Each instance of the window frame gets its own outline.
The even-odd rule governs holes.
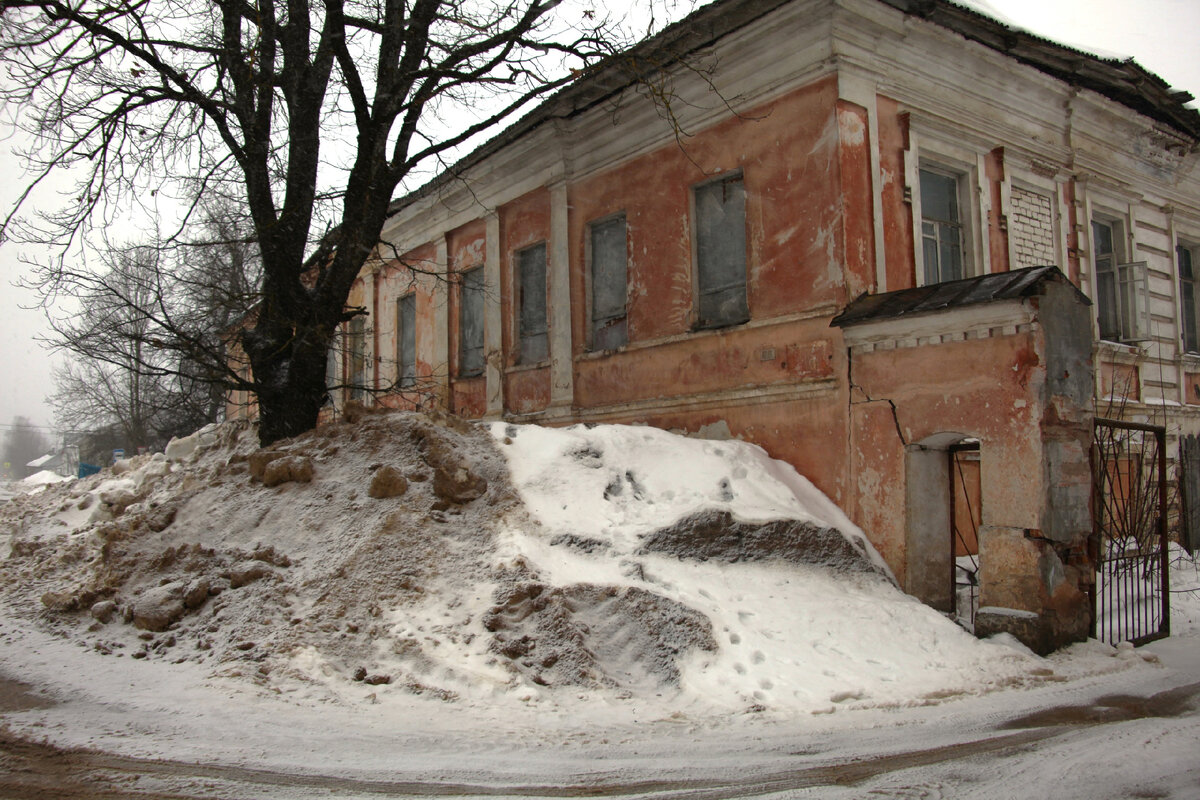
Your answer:
[[[964,207],[963,198],[965,191],[969,191],[968,176],[939,164],[919,163],[918,168],[917,194],[920,198],[920,218],[921,240],[918,248],[921,253],[922,285],[926,285],[960,280],[971,275],[970,209]],[[954,189],[953,207],[958,219],[947,219],[931,216],[924,180],[925,175],[943,179]],[[958,275],[943,275],[941,259],[943,240],[941,232],[948,228],[956,232],[959,255]],[[938,258],[938,267],[931,281],[931,269],[928,259],[927,246],[929,235],[926,230],[927,226],[933,226],[935,231],[934,240]]]
[[[462,379],[475,378],[483,375],[486,367],[485,346],[485,307],[486,279],[483,265],[478,265],[458,272],[457,299],[458,318],[457,323],[457,377]],[[477,293],[478,321],[478,345],[468,343],[466,329],[469,293]],[[478,366],[468,367],[468,355],[474,351],[478,351]]]
[[[1197,274],[1197,267],[1200,263],[1200,241],[1186,236],[1177,236],[1175,242],[1175,262],[1177,287],[1179,294],[1178,308],[1179,344],[1181,353],[1200,357],[1200,274]],[[1187,266],[1191,274],[1185,277],[1183,253],[1187,254]],[[1192,296],[1190,302],[1186,296],[1186,288],[1190,288]],[[1191,318],[1188,322],[1189,310]]]
[[[396,314],[396,384],[399,389],[407,389],[416,386],[416,291],[410,291],[396,298],[395,304]],[[405,339],[405,327],[406,321],[412,330],[411,345],[411,352],[406,352]],[[411,314],[404,314],[404,306],[407,303],[411,304]]]
[[[992,198],[990,192],[982,192],[980,176],[986,174],[986,157],[995,144],[963,135],[950,139],[944,125],[911,114],[907,148],[904,152],[905,198],[912,212],[912,248],[915,286],[927,285],[925,278],[920,173],[923,169],[959,177],[959,209],[963,224],[963,278],[975,277],[991,273],[991,256],[986,237],[989,215],[992,209]]]
[[[1098,340],[1123,344],[1134,344],[1151,339],[1147,263],[1130,261],[1128,255],[1129,218],[1125,215],[1094,208],[1088,220],[1087,228],[1093,283],[1093,300],[1096,306]],[[1112,250],[1101,255],[1099,248],[1097,227],[1108,228]]]
[[[587,344],[589,351],[598,352],[618,349],[628,344],[629,339],[628,322],[628,302],[629,230],[626,212],[622,210],[587,222],[587,235],[585,241],[585,257],[587,265],[587,310],[588,332]],[[620,222],[623,246],[622,253],[620,291],[622,299],[620,312],[597,315],[596,291],[600,282],[597,278],[595,236],[597,230]]]
[[[690,192],[692,231],[693,305],[692,303],[693,330],[711,330],[729,328],[744,324],[752,319],[749,301],[749,246],[750,238],[746,230],[747,221],[745,176],[740,168],[692,185]],[[705,248],[701,217],[702,209],[700,193],[719,185],[725,185],[737,182],[740,188],[741,200],[741,281],[706,289],[703,253],[709,251]],[[706,318],[705,299],[733,290],[740,288],[740,304],[734,309],[734,313],[719,317]],[[737,269],[725,268],[726,273],[734,274]],[[710,272],[720,267],[715,264]]]

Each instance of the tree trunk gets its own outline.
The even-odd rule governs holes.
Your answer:
[[[300,386],[293,392],[289,386],[282,391],[261,387],[258,394],[259,412],[258,430],[260,445],[266,447],[277,441],[299,435],[316,427],[319,413],[324,403],[325,390],[324,383],[324,369],[317,376],[316,386],[319,393],[314,398],[310,385],[307,392]],[[305,383],[297,379],[291,383]]]
[[[273,337],[265,329],[262,321],[256,328],[245,332],[243,339],[245,350],[250,360],[257,389],[260,444],[264,447],[282,439],[296,436],[314,428],[326,399],[326,354],[331,336],[311,327],[306,330],[286,326]]]

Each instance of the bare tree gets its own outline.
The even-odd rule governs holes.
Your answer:
[[[119,434],[125,448],[155,447],[216,419],[224,405],[224,389],[233,373],[225,352],[228,330],[254,306],[259,269],[258,249],[238,230],[246,224],[226,205],[204,207],[203,243],[180,248],[151,241],[103,252],[104,269],[96,271],[61,266],[56,273],[59,286],[68,287],[80,306],[79,312],[52,320],[53,334],[46,341],[70,357],[55,373],[56,394],[51,398],[60,427],[67,430],[108,430]]]
[[[77,197],[59,212],[3,226],[6,236],[70,247],[97,216],[111,215],[120,202],[157,203],[165,186],[188,182],[191,195],[241,192],[261,251],[263,268],[259,306],[240,338],[254,375],[240,386],[257,394],[263,444],[312,428],[326,394],[326,351],[337,326],[359,312],[344,308],[351,285],[377,244],[396,187],[417,170],[436,165],[445,153],[489,130],[622,46],[607,18],[585,9],[573,26],[556,20],[557,0],[272,0],[113,0],[3,0],[0,56],[6,63],[5,99],[29,109],[23,127],[38,139],[31,160],[40,175],[71,167],[81,175]],[[474,108],[476,115],[456,126],[447,114],[456,105]],[[59,258],[42,276],[53,292],[64,262]]]
[[[5,431],[3,449],[0,461],[5,477],[22,479],[34,471],[26,467],[27,463],[47,453],[51,445],[41,429],[36,426],[26,417],[16,415]]]

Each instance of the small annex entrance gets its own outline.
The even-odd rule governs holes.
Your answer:
[[[959,433],[943,432],[928,437],[908,448],[906,459],[906,510],[908,515],[906,545],[910,565],[906,575],[906,590],[927,604],[952,616],[971,631],[979,599],[979,529],[981,518],[980,440]]]
[[[1094,502],[1094,532],[1091,544],[1091,557],[1097,568],[1093,591],[1093,636],[1112,645],[1126,640],[1139,645],[1170,635],[1168,566],[1166,432],[1162,426],[1096,418],[1093,449]]]
[[[953,617],[966,629],[973,632],[975,616],[979,606],[981,565],[979,542],[979,532],[982,521],[982,497],[980,447],[979,440],[969,439],[952,446],[948,454],[949,463],[950,493],[951,548],[954,565],[952,578],[954,597]]]
[[[853,515],[888,561],[905,590],[937,610],[954,615],[979,636],[1010,633],[1042,654],[1087,636],[1093,620],[1088,591],[1093,579],[1087,544],[1093,531],[1090,453],[1094,417],[1091,312],[1086,297],[1055,267],[1037,267],[860,297],[831,322],[843,331],[847,361],[852,487],[857,493]]]

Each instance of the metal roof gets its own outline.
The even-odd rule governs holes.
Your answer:
[[[1161,78],[1138,64],[1132,59],[1103,58],[1008,25],[979,12],[945,0],[879,0],[907,14],[925,19],[1037,69],[1070,85],[1091,90],[1122,104],[1195,140],[1200,138],[1200,112],[1184,105],[1195,98],[1188,92],[1174,89]]]
[[[879,294],[864,294],[852,302],[831,321],[831,326],[846,327],[868,322],[933,313],[951,309],[1006,300],[1026,298],[1040,294],[1042,285],[1047,282],[1063,283],[1079,291],[1056,266],[1036,266]],[[1090,301],[1079,292],[1081,298],[1090,305]]]

